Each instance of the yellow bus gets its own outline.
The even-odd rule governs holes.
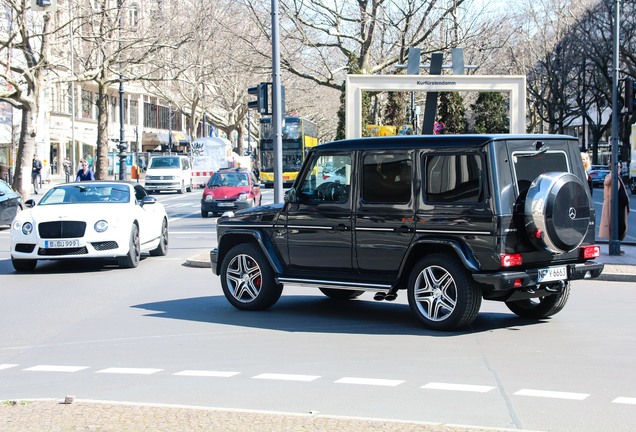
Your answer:
[[[282,129],[282,157],[283,185],[290,186],[296,178],[309,148],[316,146],[318,141],[316,124],[309,120],[299,117],[285,117]],[[274,181],[274,139],[271,118],[260,118],[260,139],[259,143],[260,181],[266,187],[273,187]]]

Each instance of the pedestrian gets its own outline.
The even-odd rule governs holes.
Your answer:
[[[93,171],[89,168],[89,164],[86,160],[82,160],[80,163],[81,168],[78,172],[75,181],[94,181],[95,179]]]
[[[589,189],[590,189],[591,192],[593,188],[591,179],[589,175],[589,171],[591,167],[591,161],[588,153],[586,152],[581,152],[581,156],[583,165],[587,179]]]
[[[626,188],[622,180],[619,171],[618,180],[618,240],[623,240],[626,235],[628,226],[629,202],[629,197],[627,193]],[[610,238],[610,226],[611,222],[610,213],[612,206],[612,198],[611,194],[612,186],[612,174],[610,173],[605,177],[604,184],[604,197],[599,230],[599,238]]]
[[[41,185],[41,176],[42,162],[38,159],[38,155],[34,154],[32,162],[32,181],[34,192],[34,194],[38,194],[38,191]]]
[[[87,154],[87,156],[85,160],[88,163],[88,167],[91,171],[92,170],[94,169],[93,164],[93,160],[94,162],[93,156],[89,154]]]
[[[67,184],[70,180],[71,166],[71,162],[67,155],[63,161],[63,165],[65,176],[65,181]]]

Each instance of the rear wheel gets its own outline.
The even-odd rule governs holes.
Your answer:
[[[18,271],[31,271],[35,269],[37,262],[37,260],[20,259],[13,259],[12,257],[12,264],[15,270]]]
[[[282,285],[276,283],[273,271],[262,251],[254,244],[239,244],[231,249],[223,260],[220,273],[223,292],[228,301],[235,307],[242,310],[261,310],[269,308],[277,302],[282,292]]]
[[[140,249],[139,231],[137,225],[133,224],[129,243],[129,249],[128,254],[122,257],[117,257],[118,264],[120,268],[136,268],[140,261]]]
[[[150,251],[150,256],[166,256],[168,249],[168,228],[167,221],[164,219],[162,223],[160,240],[158,246],[154,249]]]
[[[541,319],[549,317],[559,312],[563,309],[569,298],[570,290],[570,286],[568,282],[561,292],[552,295],[536,298],[506,302],[506,306],[514,313],[520,317],[534,319]]]
[[[421,259],[412,269],[408,284],[408,300],[411,311],[423,324],[430,328],[438,330],[450,330],[471,324],[478,312],[481,304],[481,294],[471,279],[468,273],[457,260],[450,256],[443,254],[433,254]]]
[[[319,288],[321,292],[331,299],[338,300],[348,300],[353,299],[358,297],[364,293],[364,291],[358,290],[357,291],[340,289],[324,288]]]

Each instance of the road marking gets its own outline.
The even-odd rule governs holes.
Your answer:
[[[566,399],[577,400],[583,400],[590,396],[589,394],[578,393],[564,392],[548,391],[528,389],[523,389],[517,392],[513,395],[526,396],[540,397],[549,398]]]
[[[629,404],[636,405],[636,398],[626,397],[618,397],[612,401],[612,403],[625,404]]]
[[[77,372],[83,370],[88,369],[88,367],[80,366],[70,366],[48,365],[39,365],[33,367],[24,369],[25,371],[46,372]]]
[[[173,374],[177,376],[184,376],[205,377],[231,377],[240,374],[240,372],[218,371],[196,370],[186,370]]]
[[[492,386],[475,385],[457,384],[447,383],[431,382],[421,387],[422,389],[443,390],[484,393],[488,392],[496,388]]]
[[[97,373],[120,374],[134,374],[149,375],[163,370],[164,369],[144,368],[124,368],[112,367],[97,371]]]
[[[385,386],[394,387],[400,385],[406,381],[400,380],[379,379],[365,378],[346,377],[335,381],[335,383],[342,384],[370,385],[377,386]]]
[[[262,373],[264,374],[257,375],[251,378],[258,379],[274,380],[295,381],[309,382],[320,378],[320,376],[308,375],[288,374],[266,373]]]
[[[0,370],[3,370],[18,366],[18,364],[0,364]]]

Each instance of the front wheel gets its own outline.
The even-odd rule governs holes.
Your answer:
[[[133,224],[132,226],[129,244],[129,250],[126,256],[121,257],[117,257],[118,264],[120,268],[136,268],[140,261],[141,247],[140,249],[139,231],[137,225]]]
[[[478,312],[481,304],[481,294],[468,273],[455,258],[444,254],[433,254],[421,259],[412,269],[408,284],[408,300],[411,311],[425,326],[437,330],[451,330],[471,324]]]
[[[519,300],[506,302],[506,306],[514,313],[520,317],[532,319],[541,319],[549,317],[559,312],[563,309],[569,298],[570,290],[569,281],[562,290],[561,292],[555,294],[537,298]]]
[[[282,292],[282,285],[276,283],[273,270],[260,248],[252,244],[239,244],[231,249],[223,260],[220,273],[223,292],[228,301],[236,308],[242,310],[261,310],[269,308],[277,302]]]

